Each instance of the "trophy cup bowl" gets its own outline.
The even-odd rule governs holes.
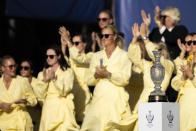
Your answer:
[[[151,92],[149,98],[149,102],[166,102],[168,101],[164,91],[161,90],[161,84],[164,78],[165,74],[165,70],[163,66],[161,65],[160,60],[161,55],[161,51],[153,51],[153,55],[155,56],[155,60],[152,67],[151,68],[150,72],[151,74],[151,78],[155,86],[154,87],[154,91]]]

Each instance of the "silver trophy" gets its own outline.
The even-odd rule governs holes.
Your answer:
[[[164,94],[166,93],[161,90],[161,84],[164,78],[165,74],[165,70],[163,66],[161,65],[160,60],[161,55],[161,51],[153,51],[153,52],[155,59],[153,66],[152,66],[150,71],[151,75],[151,78],[155,86],[154,87],[154,91],[152,91],[149,97],[149,102],[167,102],[167,96]]]

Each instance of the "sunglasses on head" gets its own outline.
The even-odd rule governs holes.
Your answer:
[[[77,46],[78,45],[82,42],[80,41],[76,41],[72,43]]]
[[[109,38],[110,35],[115,35],[113,34],[100,34],[100,37],[101,39],[106,38],[106,39]]]
[[[26,71],[30,69],[30,67],[28,66],[21,66],[20,68],[21,70],[25,70]]]
[[[193,42],[193,45],[196,45],[196,41],[190,41],[192,40],[189,41],[185,41],[186,44],[190,46]]]
[[[46,55],[46,58],[55,59],[53,58],[57,55]]]
[[[11,64],[13,65],[6,65],[8,66],[4,65],[3,66],[8,68],[11,69],[16,68],[18,66],[15,64]]]
[[[110,18],[97,18],[97,21],[104,21],[104,22],[108,20]]]

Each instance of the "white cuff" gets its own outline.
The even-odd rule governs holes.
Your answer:
[[[160,34],[164,34],[162,33],[167,29],[165,28],[167,27],[163,26],[160,28],[159,29]]]

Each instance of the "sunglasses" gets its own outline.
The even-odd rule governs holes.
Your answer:
[[[103,21],[104,22],[108,20],[110,18],[97,18],[97,21],[100,21],[98,22]]]
[[[160,19],[164,19],[168,16],[165,15],[160,15]]]
[[[190,41],[192,40],[189,41],[185,41],[186,44],[190,46],[193,42],[193,45],[196,45],[196,41]]]
[[[82,42],[80,41],[76,41],[72,43],[77,46],[78,45]]]
[[[13,65],[6,65],[8,66],[4,65],[3,66],[7,68],[12,69],[16,68],[18,66],[15,64],[11,64]]]
[[[28,66],[21,66],[20,68],[21,70],[25,70],[26,71],[30,69],[30,67]]]
[[[106,39],[109,38],[110,35],[115,35],[113,34],[100,34],[100,37],[101,39],[106,38]]]
[[[46,58],[55,59],[53,58],[57,55],[46,55]]]

